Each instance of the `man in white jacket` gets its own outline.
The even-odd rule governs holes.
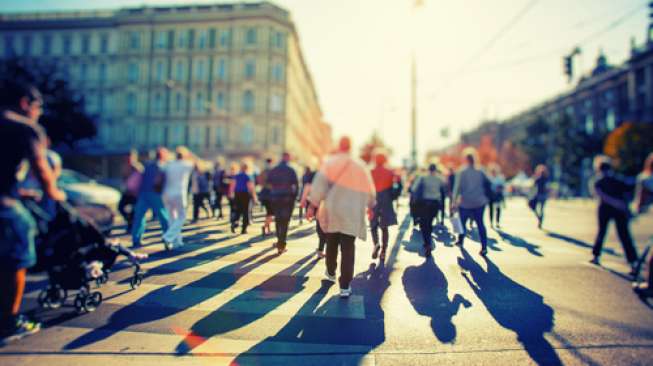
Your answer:
[[[351,143],[349,137],[342,137],[339,142],[338,151],[325,162],[314,178],[308,199],[310,203],[306,216],[309,220],[313,218],[320,203],[325,202],[317,215],[320,226],[326,234],[327,247],[326,254],[326,278],[334,283],[337,265],[338,247],[341,252],[341,266],[339,282],[341,291],[340,296],[347,299],[351,294],[350,284],[353,277],[355,248],[354,244],[356,237],[365,240],[367,231],[366,224],[366,210],[375,207],[375,188],[369,171],[362,161],[354,158],[350,155]]]

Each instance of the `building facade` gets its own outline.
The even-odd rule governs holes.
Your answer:
[[[39,67],[54,66],[61,78],[68,80],[73,90],[84,98],[86,111],[98,119],[98,137],[83,146],[84,152],[101,156],[124,153],[133,147],[142,151],[159,146],[186,145],[199,155],[206,158],[222,155],[232,159],[247,156],[258,158],[288,151],[304,162],[320,157],[330,150],[331,130],[323,119],[315,87],[301,51],[298,35],[288,12],[268,2],[128,8],[104,11],[58,12],[11,14],[0,15],[0,58],[19,58]]]

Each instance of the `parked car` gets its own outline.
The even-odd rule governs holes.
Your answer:
[[[109,233],[113,226],[115,214],[122,194],[117,190],[111,187],[104,185],[98,183],[92,179],[78,172],[64,168],[58,180],[58,185],[67,194],[67,201],[73,205],[79,212],[81,216],[94,222],[104,233]]]

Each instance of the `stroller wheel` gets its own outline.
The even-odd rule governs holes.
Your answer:
[[[83,309],[87,312],[92,312],[96,309],[98,304],[95,303],[94,297],[95,296],[89,295],[84,298],[83,305]]]
[[[81,294],[78,294],[75,298],[74,302],[74,306],[77,312],[80,313],[86,311],[85,304],[86,300],[86,296]]]
[[[97,308],[101,303],[103,299],[102,295],[100,292],[96,291],[97,292],[93,292],[89,297],[89,298],[91,301],[94,308]]]
[[[57,284],[48,290],[48,297],[49,307],[55,309],[61,307],[67,297],[67,291],[59,286]]]
[[[130,286],[134,289],[138,288],[142,283],[143,276],[139,273],[137,273],[131,278],[130,282]]]

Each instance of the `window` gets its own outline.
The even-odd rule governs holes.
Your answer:
[[[177,61],[176,66],[176,77],[177,81],[183,81],[184,79],[184,65],[183,61]]]
[[[88,65],[84,63],[83,62],[80,66],[80,68],[79,77],[81,81],[85,81],[87,79],[88,73]]]
[[[226,105],[225,100],[225,96],[224,92],[221,91],[217,93],[216,100],[216,109],[219,110],[224,110]]]
[[[201,112],[205,111],[205,106],[204,97],[203,93],[199,92],[196,94],[195,105],[195,111],[197,112]]]
[[[154,97],[154,111],[159,113],[163,111],[163,99],[161,94],[160,93],[156,93]]]
[[[128,66],[128,81],[132,83],[134,83],[138,81],[139,77],[139,66],[137,63],[131,62]]]
[[[245,79],[249,80],[254,78],[255,76],[256,65],[254,60],[249,60],[245,62],[244,69],[244,73]]]
[[[187,38],[188,48],[191,49],[194,47],[195,41],[195,30],[193,29],[189,29],[187,32]]]
[[[42,41],[42,55],[47,56],[51,54],[52,36],[50,35],[44,35]]]
[[[198,34],[198,40],[197,45],[199,49],[204,49],[207,47],[208,35],[207,31],[205,30],[200,30]]]
[[[243,97],[243,103],[242,108],[243,106],[243,112],[248,113],[254,112],[255,100],[253,92],[248,90],[244,92]]]
[[[194,147],[198,147],[200,146],[202,141],[203,131],[202,127],[198,126],[192,126],[190,129],[190,145]]]
[[[64,35],[63,38],[62,50],[64,55],[70,55],[71,53],[72,41],[72,37],[69,35]]]
[[[177,46],[179,48],[185,48],[187,45],[187,33],[183,31],[179,31],[178,33]]]
[[[25,35],[23,38],[23,55],[26,56],[30,56],[32,51],[32,37],[29,35]]]
[[[609,108],[606,114],[606,128],[608,131],[612,131],[616,126],[616,118],[614,110],[615,109]]]
[[[220,148],[224,146],[225,140],[225,131],[223,126],[217,126],[215,131],[215,138],[216,146]]]
[[[591,114],[589,114],[586,116],[585,123],[585,132],[590,135],[594,133],[594,122],[593,118]]]
[[[274,81],[277,82],[283,82],[284,77],[283,72],[284,74],[284,69],[282,63],[278,63],[273,66],[272,75]]]
[[[273,46],[279,49],[283,49],[284,47],[284,34],[281,32],[274,32],[273,41]]]
[[[157,61],[156,66],[156,75],[155,77],[157,81],[162,82],[164,79],[164,66],[163,61]]]
[[[241,133],[241,139],[242,143],[246,145],[250,145],[253,143],[254,139],[254,129],[251,122],[247,122],[242,126]]]
[[[230,46],[231,42],[231,31],[227,29],[220,32],[220,46],[225,48]]]
[[[90,35],[86,34],[85,33],[82,37],[81,52],[85,55],[89,53],[90,51],[90,47],[91,39]]]
[[[226,60],[224,59],[220,59],[218,63],[218,67],[217,74],[219,80],[224,81],[227,79],[226,62]]]
[[[15,51],[13,42],[13,38],[10,36],[5,36],[4,39],[4,53],[6,57],[12,57],[15,55]]]
[[[279,126],[273,126],[272,129],[272,141],[271,141],[273,145],[277,145],[281,144],[281,134]]]
[[[199,60],[197,61],[196,72],[196,80],[201,81],[205,79],[206,75],[205,65],[205,61],[203,60]]]
[[[180,144],[184,144],[185,142],[185,128],[184,124],[175,124],[172,126],[171,133],[171,144],[175,145]]]
[[[181,112],[183,109],[183,97],[181,93],[179,92],[177,92],[175,98],[175,109],[177,112]]]
[[[257,35],[256,28],[247,28],[246,33],[245,39],[245,43],[248,45],[255,45],[257,42]]]
[[[100,82],[102,82],[106,81],[107,72],[106,68],[106,64],[103,63],[99,65],[99,78]]]
[[[135,94],[131,92],[127,94],[127,113],[132,115],[136,113],[137,109],[137,99]]]
[[[270,105],[270,109],[272,112],[279,113],[283,111],[283,97],[280,95],[276,94],[272,94],[271,96]]]
[[[167,43],[168,35],[166,31],[160,31],[158,32],[157,33],[155,47],[158,49],[164,49],[167,47]]]
[[[106,34],[102,34],[100,40],[100,53],[104,54],[108,53],[109,43],[109,36]]]
[[[61,73],[62,77],[64,80],[68,80],[70,77],[70,65],[68,64],[63,64],[61,67]]]
[[[133,31],[129,33],[129,48],[132,50],[136,50],[140,49],[141,45],[141,40],[140,33],[135,31]]]
[[[217,30],[213,28],[209,30],[209,47],[213,49],[216,45],[216,36]]]

